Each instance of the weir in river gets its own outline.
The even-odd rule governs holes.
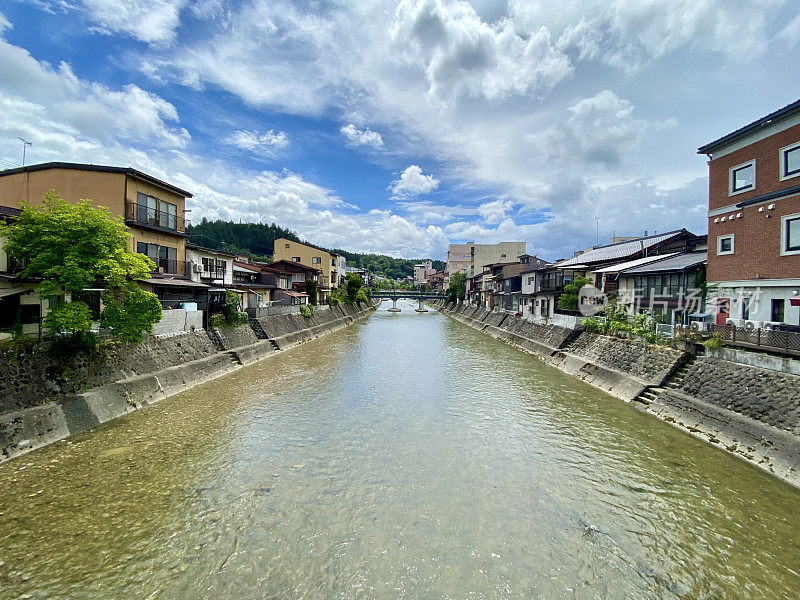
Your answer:
[[[626,598],[796,598],[800,582],[800,491],[512,348],[433,311],[419,314],[409,300],[400,314],[381,309],[368,320],[270,358],[79,435],[0,465],[0,598]]]

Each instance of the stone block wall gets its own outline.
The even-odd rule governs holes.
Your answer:
[[[0,414],[42,404],[89,388],[103,385],[119,380],[150,373],[210,356],[218,351],[205,331],[201,331],[166,337],[147,336],[140,345],[118,343],[101,346],[97,354],[90,357],[82,355],[69,358],[58,357],[42,348],[37,348],[27,354],[16,358],[8,354],[0,355]]]
[[[699,357],[689,369],[683,381],[681,391],[699,399],[795,434],[800,435],[800,376],[749,366],[712,357]]]
[[[586,332],[582,332],[565,350],[572,354],[585,358],[594,363],[629,374],[651,385],[661,385],[680,363],[685,358],[685,354],[677,350],[630,340],[623,339]]]
[[[256,343],[258,339],[252,327],[246,324],[233,328],[229,328],[213,329],[209,331],[209,335],[219,348],[226,350],[238,348]]]

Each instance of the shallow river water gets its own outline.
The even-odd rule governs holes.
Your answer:
[[[800,599],[800,491],[522,353],[435,312],[417,315],[407,303],[400,314],[387,313],[386,305],[366,321],[191,390],[88,432],[0,465],[0,598],[327,599],[733,598]]]

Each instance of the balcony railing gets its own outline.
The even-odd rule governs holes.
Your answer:
[[[223,266],[201,271],[199,276],[203,279],[224,279],[226,272],[226,268]]]
[[[180,276],[188,277],[190,273],[190,263],[185,261],[181,261],[165,259],[159,259],[161,258],[153,260],[156,264],[157,268],[155,272],[161,274],[179,275]]]
[[[171,214],[165,211],[161,211],[143,204],[133,203],[127,202],[125,217],[126,221],[133,223],[151,226],[174,231],[184,233],[186,228],[186,219],[179,217],[175,214]]]
[[[710,327],[712,332],[720,334],[722,341],[730,345],[748,348],[759,348],[785,354],[800,355],[800,332],[776,329],[739,327],[731,324],[727,325],[718,325],[714,324]]]

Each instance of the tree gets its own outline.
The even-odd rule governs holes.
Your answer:
[[[364,284],[362,277],[356,273],[351,273],[346,276],[347,281],[346,288],[348,304],[352,304],[357,301],[357,296]]]
[[[21,213],[12,223],[0,226],[0,234],[8,239],[5,248],[7,253],[27,262],[27,266],[19,275],[42,279],[36,290],[41,298],[71,296],[87,288],[104,287],[103,300],[106,305],[100,321],[113,328],[116,335],[123,341],[140,342],[144,331],[152,331],[153,326],[161,317],[160,301],[153,293],[142,290],[135,284],[135,280],[149,278],[156,265],[148,258],[130,249],[130,235],[121,217],[112,217],[106,207],[93,207],[90,200],[81,200],[72,206],[51,190],[45,195],[42,207],[33,207],[26,203],[21,204]],[[54,306],[42,322],[52,334],[68,333],[77,338],[88,333],[92,324],[90,308],[83,302],[75,301]]]
[[[311,279],[306,279],[304,286],[305,292],[308,296],[308,303],[314,307],[317,303],[318,290],[318,286],[317,281]]]
[[[463,302],[466,295],[466,281],[467,277],[465,273],[455,273],[450,278],[450,282],[446,292],[450,302]]]
[[[564,286],[563,292],[560,296],[557,303],[557,308],[565,310],[578,310],[578,297],[581,288],[592,283],[592,280],[585,277],[577,277],[573,283]]]

